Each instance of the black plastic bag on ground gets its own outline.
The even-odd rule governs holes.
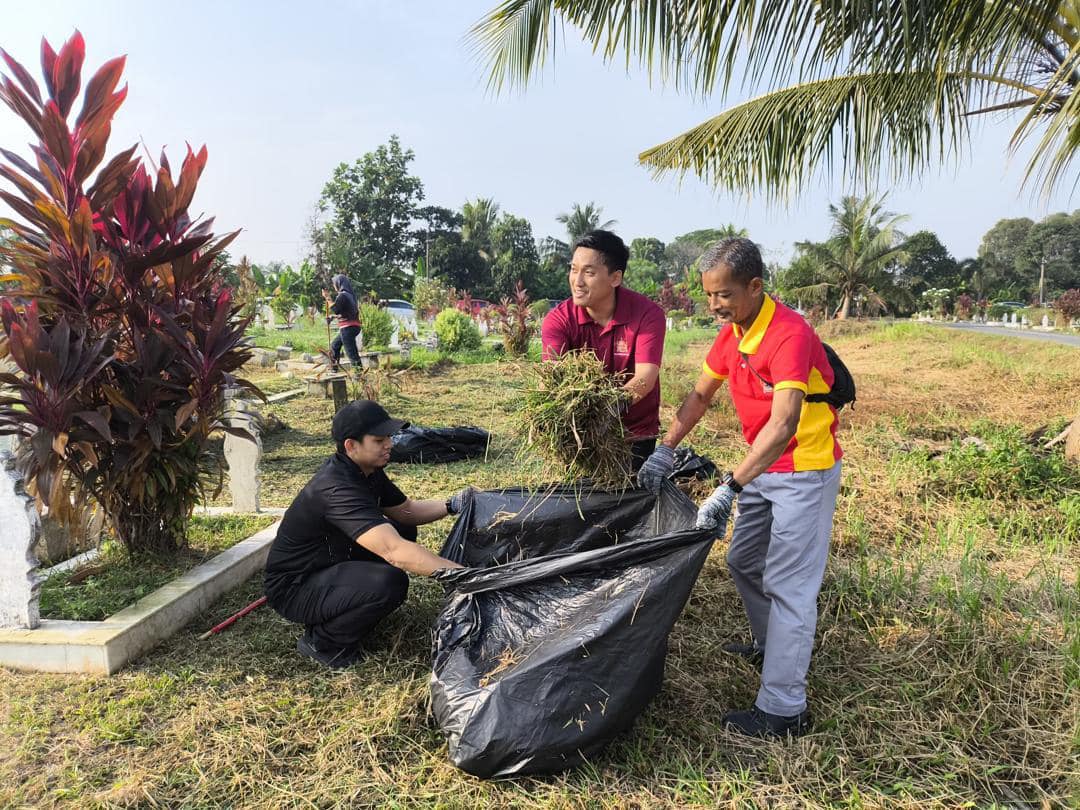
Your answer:
[[[437,574],[448,592],[436,624],[432,684],[432,712],[448,737],[451,762],[461,769],[484,778],[559,772],[583,763],[629,727],[662,686],[668,634],[682,610],[713,542],[713,533],[694,529],[696,506],[672,485],[666,483],[659,497],[635,489],[619,494],[558,488],[532,494],[523,490],[474,493],[440,553],[471,568]]]
[[[489,433],[481,428],[472,426],[460,426],[440,428],[427,428],[416,426],[409,426],[392,436],[391,462],[406,463],[442,463],[463,460],[485,454],[489,439]]]
[[[677,447],[674,452],[674,467],[672,473],[668,476],[673,480],[687,480],[691,479],[708,480],[715,478],[718,474],[718,470],[715,464],[706,456],[700,455],[688,447]]]

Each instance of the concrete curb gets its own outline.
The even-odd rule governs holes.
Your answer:
[[[300,388],[298,389],[294,389],[268,396],[267,399],[268,404],[274,404],[288,400],[306,394],[306,388]]]
[[[175,633],[224,594],[263,568],[279,523],[275,523],[163,586],[134,604],[99,622],[43,620],[36,629],[0,629],[0,666],[21,670],[71,673],[112,674]]]

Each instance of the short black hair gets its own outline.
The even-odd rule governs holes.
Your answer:
[[[630,255],[629,249],[618,235],[610,231],[597,229],[587,232],[577,239],[572,246],[572,252],[580,247],[596,250],[604,256],[604,264],[610,272],[625,271]]]
[[[699,270],[703,273],[713,269],[720,265],[726,265],[735,279],[745,285],[755,278],[764,278],[764,266],[759,248],[753,241],[744,237],[732,237],[723,239],[706,249],[699,260]]]

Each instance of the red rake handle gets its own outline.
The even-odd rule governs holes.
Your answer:
[[[265,604],[268,598],[264,595],[257,600],[212,628],[208,631],[199,636],[199,640],[204,640],[215,634],[220,632],[233,624],[241,618]]]

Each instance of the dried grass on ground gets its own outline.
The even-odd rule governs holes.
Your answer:
[[[1074,412],[1080,383],[1080,351],[903,325],[830,338],[859,380],[859,403],[843,413],[844,476],[810,682],[815,733],[791,743],[750,743],[720,730],[722,712],[753,700],[758,674],[747,662],[722,654],[720,645],[745,634],[745,617],[717,544],[673,633],[664,690],[633,729],[588,768],[560,777],[484,784],[449,766],[444,741],[427,719],[430,625],[442,597],[435,583],[414,579],[408,603],[379,630],[376,649],[362,665],[339,675],[325,672],[296,658],[295,628],[264,609],[209,642],[197,642],[198,633],[261,593],[256,577],[141,662],[112,678],[0,674],[0,805],[318,807],[943,807],[1070,803],[1080,792],[1076,741],[1080,724],[1080,596],[1077,579],[1080,496],[1055,458],[1018,439],[1044,423],[1052,431]],[[546,481],[542,463],[520,465],[512,429],[523,383],[513,365],[452,367],[439,376],[413,376],[388,407],[420,424],[476,423],[495,434],[489,458],[441,466],[397,467],[391,474],[412,496],[443,496],[468,482],[483,488]],[[291,430],[267,437],[264,495],[284,506],[328,452],[329,403],[305,398],[275,407]],[[720,402],[691,438],[724,469],[744,450],[729,404]],[[704,345],[665,358],[665,421],[675,388],[698,373]],[[424,528],[421,541],[435,549],[449,526]],[[1016,485],[1016,475],[1041,474],[1052,486]],[[988,453],[961,444],[968,435],[985,441]]]

